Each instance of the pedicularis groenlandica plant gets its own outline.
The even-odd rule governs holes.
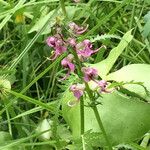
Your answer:
[[[98,71],[94,68],[84,65],[94,54],[101,50],[102,47],[106,47],[102,45],[100,48],[95,49],[94,47],[94,43],[91,43],[89,39],[85,39],[82,41],[78,42],[76,37],[87,31],[88,25],[85,27],[80,26],[73,22],[72,22],[68,24],[69,34],[68,38],[62,34],[61,29],[60,27],[56,28],[56,34],[47,38],[46,42],[49,47],[53,48],[53,54],[48,59],[52,61],[56,59],[61,55],[66,52],[66,56],[61,62],[62,67],[67,71],[66,75],[62,78],[60,78],[60,81],[69,78],[69,75],[72,73],[76,74],[79,78],[78,83],[75,83],[71,85],[69,90],[73,93],[77,100],[73,101],[69,101],[68,106],[73,107],[78,103],[80,103],[81,123],[81,135],[84,134],[84,96],[85,94],[89,96],[91,103],[89,104],[90,106],[93,110],[98,123],[101,131],[102,131],[105,139],[109,147],[109,149],[113,149],[112,148],[102,123],[99,113],[97,109],[97,96],[99,96],[102,92],[107,93],[113,92],[111,91],[113,90],[109,90],[107,81],[101,79],[98,74]],[[94,82],[91,84],[94,84],[94,89],[90,89],[89,82]]]

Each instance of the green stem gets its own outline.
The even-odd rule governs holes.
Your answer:
[[[84,101],[82,96],[80,99],[80,115],[81,129],[81,135],[85,134],[84,133]]]
[[[97,108],[95,104],[96,103],[92,103],[95,105],[92,105],[92,108],[94,112],[96,119],[101,130],[106,141],[109,148],[109,150],[113,150],[110,142],[105,130],[102,122]],[[91,90],[89,87],[88,83],[85,82],[86,90],[90,99],[91,102],[94,102],[95,100],[95,99]]]
[[[81,125],[80,123],[81,128],[81,132],[80,130],[82,136],[84,133],[84,101],[82,96],[80,99],[80,121]],[[75,58],[78,68],[77,67],[78,75],[82,77],[83,75],[83,73],[81,71],[82,66],[77,55],[75,51],[73,50],[72,52]]]
[[[60,4],[62,11],[65,17],[66,16],[67,18],[67,12],[66,11],[65,4],[64,0],[60,0]]]
[[[95,104],[92,108],[94,112],[96,118],[99,126],[101,130],[106,141],[109,148],[109,150],[113,150],[110,142],[105,130],[102,122],[97,108]]]
[[[96,104],[94,103],[95,101],[95,97],[93,96],[93,92],[89,87],[88,83],[86,82],[82,79],[85,84],[86,90],[91,102],[92,102],[93,105],[92,108],[94,112],[94,114],[95,116],[101,131],[102,131],[104,137],[107,144],[109,148],[109,150],[113,150],[110,142],[105,130],[99,114]],[[79,115],[81,115],[81,133],[83,133],[84,129],[83,131],[84,127],[84,108],[83,97],[82,100],[80,102],[80,112],[83,112]],[[78,70],[80,75],[83,77],[83,74],[81,70],[82,66],[82,65],[78,57],[76,52],[74,51],[72,51],[73,54],[75,58],[77,65],[78,63],[78,68],[79,68]]]

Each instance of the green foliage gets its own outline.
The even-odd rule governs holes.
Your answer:
[[[114,38],[117,39],[121,39],[119,36],[115,35],[113,35],[105,34],[100,36],[98,35],[95,37],[90,39],[91,42],[99,41],[102,40]]]
[[[113,145],[116,145],[120,143],[129,143],[138,139],[142,136],[147,132],[149,131],[150,124],[150,120],[148,118],[150,111],[150,106],[148,103],[144,103],[139,100],[136,98],[130,98],[122,94],[115,92],[111,94],[103,94],[102,97],[104,98],[99,98],[99,100],[102,104],[97,106],[102,119],[105,129],[110,140]],[[63,115],[65,119],[69,125],[72,131],[74,138],[79,138],[80,136],[80,119],[79,114],[80,112],[79,105],[76,106],[72,108],[67,105],[67,101],[75,99],[73,95],[68,91],[67,93],[64,93],[63,102]],[[85,129],[86,131],[90,130],[93,132],[99,132],[99,128],[97,123],[95,119],[94,113],[90,107],[85,107]],[[106,145],[105,141],[102,134],[100,134],[99,146]],[[85,103],[87,103],[88,99],[86,99]]]
[[[106,143],[98,126],[92,110],[88,104],[89,100],[87,94],[85,97],[85,131],[84,135],[80,136],[80,102],[74,108],[67,105],[68,101],[75,99],[72,94],[68,91],[68,87],[72,82],[76,82],[77,77],[72,75],[70,79],[61,82],[58,80],[64,71],[59,65],[65,54],[59,57],[56,61],[52,62],[45,58],[52,56],[52,49],[45,45],[45,40],[47,36],[54,35],[56,26],[61,26],[66,40],[68,32],[68,23],[73,21],[80,25],[90,25],[86,33],[77,37],[77,43],[85,39],[90,39],[95,44],[93,48],[105,45],[108,49],[101,49],[98,54],[93,55],[91,60],[88,61],[88,64],[99,69],[99,75],[103,78],[120,85],[128,91],[123,93],[116,91],[110,94],[104,94],[97,100],[102,104],[97,107],[111,142],[114,145],[118,145],[113,149],[130,149],[143,150],[148,149],[148,144],[143,144],[146,139],[141,137],[150,130],[149,117],[150,110],[149,103],[142,102],[140,96],[148,101],[150,99],[144,88],[150,90],[149,76],[150,64],[149,54],[150,50],[149,45],[149,27],[150,23],[149,6],[149,0],[142,1],[140,0],[124,0],[120,1],[110,0],[97,1],[93,0],[88,1],[84,0],[79,3],[67,0],[65,2],[66,16],[63,12],[59,0],[1,0],[0,1],[0,95],[5,92],[5,96],[0,97],[0,149],[5,150],[44,150],[49,149],[90,150],[105,149]],[[51,134],[47,140],[39,138],[49,132],[49,129]],[[43,121],[50,119],[54,122],[50,125]],[[139,64],[127,65],[133,63],[141,63]],[[95,64],[90,64],[93,59]],[[131,143],[138,140],[138,143]],[[62,101],[62,107],[59,105]]]
[[[119,82],[123,81],[124,82],[128,82],[132,81],[137,82],[143,82],[143,85],[148,89],[146,90],[150,91],[150,83],[149,78],[150,74],[149,69],[150,71],[150,65],[146,64],[131,64],[133,65],[128,65],[115,72],[109,74],[106,78],[108,80],[113,80]],[[125,84],[124,87],[131,91],[132,91],[139,94],[140,95],[144,98],[148,100],[149,102],[149,94],[148,96],[145,90],[141,85],[135,84]]]
[[[106,59],[98,63],[90,65],[92,67],[96,68],[98,70],[99,74],[102,77],[100,78],[105,78],[106,76],[109,72],[113,66],[120,55],[123,51],[128,45],[131,40],[132,40],[133,36],[131,35],[131,31],[128,31],[122,38],[122,39],[118,45],[118,46],[111,50],[111,51]]]

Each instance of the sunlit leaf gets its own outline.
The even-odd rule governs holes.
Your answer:
[[[146,90],[150,91],[150,79],[149,81],[150,73],[150,65],[146,64],[131,64],[133,65],[128,65],[124,67],[117,71],[110,74],[105,78],[108,80],[113,80],[119,82],[123,81],[126,82],[134,81],[137,82],[143,82],[143,85],[148,89]],[[144,97],[144,98],[149,100],[149,96],[146,93],[143,87],[139,85],[133,84],[127,84],[125,85],[124,86],[124,87],[131,91],[132,91],[139,94],[140,95]]]
[[[123,95],[121,95],[116,92],[115,92],[111,94],[102,94],[103,98],[98,99],[101,101],[102,105],[98,105],[98,109],[104,126],[108,136],[112,144],[115,145],[122,143],[126,143],[137,140],[137,139],[142,137],[144,134],[150,130],[150,119],[149,115],[150,111],[150,104],[142,102],[137,99],[127,97]],[[79,103],[78,105],[73,107],[69,107],[67,104],[68,101],[74,99],[74,96],[68,91],[67,90],[65,94],[64,94],[62,107],[63,111],[63,115],[66,121],[70,127],[72,131],[73,135],[75,139],[80,137],[80,114]],[[98,125],[94,115],[93,110],[89,107],[85,107],[85,131],[92,130],[92,132],[100,132],[99,126]],[[107,145],[104,139],[102,134],[100,133],[100,137],[99,144],[101,146]],[[86,104],[88,100],[89,99],[86,99]]]
[[[128,31],[122,38],[119,44],[118,45],[118,46],[111,50],[111,51],[106,59],[98,63],[90,65],[91,66],[97,69],[99,73],[99,74],[102,78],[106,78],[104,77],[109,73],[110,69],[111,69],[118,58],[123,51],[127,46],[132,39],[134,37],[131,35],[131,31]]]

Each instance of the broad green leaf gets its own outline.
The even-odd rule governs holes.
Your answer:
[[[102,94],[103,98],[99,98],[100,102],[101,100],[102,105],[98,105],[98,110],[100,114],[104,127],[110,140],[112,144],[113,145],[117,145],[121,143],[126,143],[137,140],[137,139],[142,137],[144,134],[150,130],[150,116],[149,118],[150,110],[150,104],[143,102],[142,102],[137,99],[127,97],[118,93],[119,92],[113,92],[115,93],[107,94]],[[62,99],[63,101],[62,106],[63,114],[64,118],[72,130],[73,136],[76,139],[80,137],[80,106],[79,104],[73,107],[69,107],[67,104],[68,101],[73,100],[75,99],[73,95],[68,91],[67,90]],[[85,131],[89,131],[90,129],[94,133],[100,132],[100,139],[98,142],[100,146],[102,146],[106,145],[106,143],[101,133],[94,115],[93,110],[89,107],[85,107]],[[87,103],[88,99],[87,100],[86,98],[85,103]]]
[[[70,127],[73,133],[73,137],[75,137],[75,138],[80,136],[80,125],[79,121],[80,119],[79,104],[76,105],[78,106],[70,107],[68,106],[68,102],[76,99],[74,97],[69,91],[66,91],[64,94],[63,98],[62,99],[63,103],[62,101],[62,110],[64,111],[62,111],[64,119],[66,120]]]
[[[49,140],[52,135],[51,127],[52,123],[52,121],[47,119],[42,119],[44,120],[40,121],[36,129],[36,133],[40,133],[47,130],[50,130],[46,132],[39,136],[39,139],[43,141]]]
[[[150,75],[150,65],[146,64],[131,64],[133,65],[128,65],[124,67],[117,71],[110,74],[105,78],[108,80],[113,80],[119,82],[123,81],[126,82],[134,81],[137,82],[143,82],[143,85],[148,89],[146,90],[150,91],[150,79],[149,81]],[[148,98],[149,98],[148,100],[150,99],[148,95],[146,93],[143,87],[139,85],[133,84],[126,84],[124,87],[131,91],[138,93],[138,94],[147,99]]]
[[[99,74],[102,78],[106,78],[105,77],[109,72],[120,55],[123,51],[128,45],[131,40],[132,40],[133,36],[131,35],[131,31],[128,31],[122,38],[118,46],[112,49],[110,53],[106,59],[98,63],[90,65],[92,67],[96,68],[98,70]]]

